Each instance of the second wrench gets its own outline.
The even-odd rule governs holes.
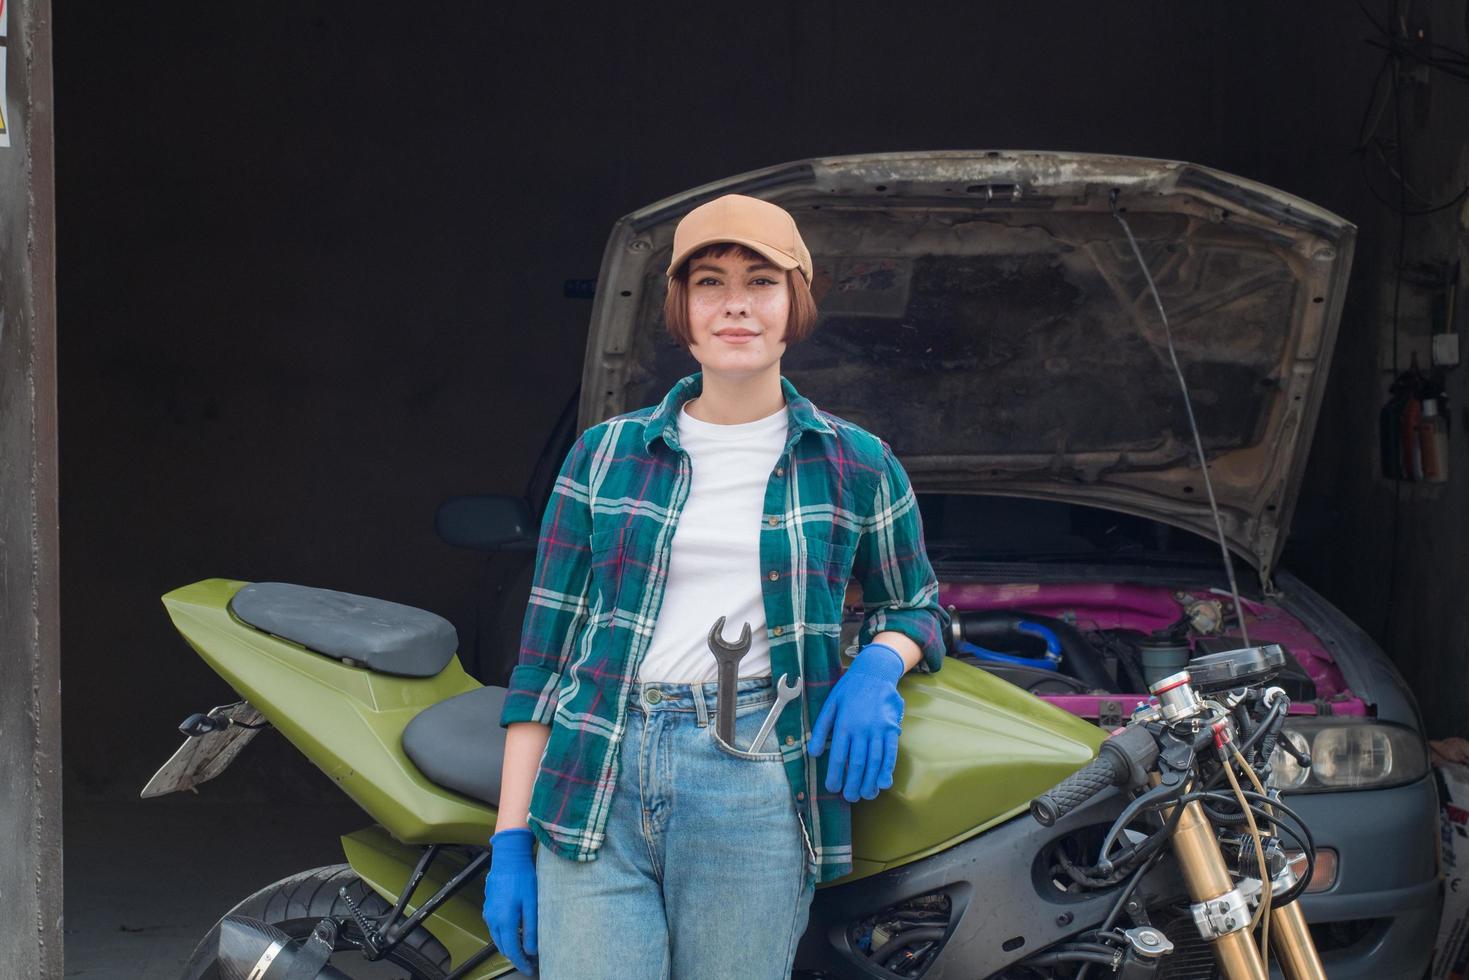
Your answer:
[[[775,687],[776,700],[760,728],[748,751],[757,754],[773,730],[779,716],[787,704],[799,696],[803,688],[803,680],[798,676],[793,684],[787,685],[787,675],[783,674]]]

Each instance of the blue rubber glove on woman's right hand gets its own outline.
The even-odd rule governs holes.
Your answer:
[[[483,915],[494,944],[521,973],[532,976],[536,973],[529,959],[538,955],[536,870],[532,855],[533,835],[528,828],[513,828],[497,832],[489,839],[492,850],[491,867],[486,879]]]

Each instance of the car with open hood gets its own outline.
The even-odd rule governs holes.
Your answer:
[[[1304,907],[1331,977],[1419,977],[1430,957],[1438,923],[1437,798],[1417,708],[1398,672],[1366,633],[1278,563],[1291,525],[1344,300],[1356,229],[1338,216],[1276,189],[1193,164],[1115,156],[1040,152],[940,151],[820,158],[755,171],[678,194],[625,216],[611,230],[596,288],[579,399],[561,418],[525,500],[519,541],[474,535],[473,516],[507,503],[463,497],[440,509],[440,533],[451,543],[525,547],[564,451],[581,428],[656,401],[697,364],[662,329],[665,276],[676,222],[693,207],[727,192],[763,197],[791,211],[813,256],[820,321],[812,336],[786,353],[782,371],[816,405],[884,437],[902,461],[918,493],[927,546],[955,625],[949,652],[1110,729],[1147,699],[1147,682],[1199,655],[1249,643],[1282,645],[1288,663],[1278,682],[1293,699],[1290,740],[1313,751],[1309,770],[1281,754],[1278,775],[1322,853]],[[529,571],[505,595],[488,680],[509,669]],[[1209,470],[1206,482],[1168,344],[1169,330]],[[1222,553],[1227,552],[1239,586],[1236,604]],[[1178,956],[1166,976],[1195,976]]]

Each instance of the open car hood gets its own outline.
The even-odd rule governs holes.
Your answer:
[[[935,151],[822,158],[756,171],[681,193],[624,217],[614,227],[604,255],[590,330],[581,408],[583,426],[655,401],[697,365],[662,329],[661,309],[674,226],[688,209],[734,191],[774,201],[792,212],[815,259],[814,292],[823,315],[812,337],[786,352],[782,370],[815,404],[883,436],[899,455],[918,489],[1030,496],[1123,510],[1216,537],[1183,405],[1154,302],[1108,200],[1114,189],[1158,286],[1191,394],[1228,543],[1269,581],[1295,503],[1334,342],[1356,234],[1351,223],[1277,189],[1188,163],[1102,155],[997,151]]]

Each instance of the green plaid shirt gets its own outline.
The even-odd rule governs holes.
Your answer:
[[[666,591],[672,538],[691,483],[691,460],[678,443],[679,406],[702,391],[702,375],[681,379],[658,405],[613,418],[588,429],[570,450],[544,515],[519,654],[500,724],[530,721],[553,726],[530,803],[529,824],[541,844],[572,860],[593,861],[603,840],[617,778],[629,697]],[[937,580],[924,550],[918,508],[906,474],[886,443],[851,423],[818,410],[782,377],[789,418],[786,446],[767,482],[758,538],[772,674],[804,677],[801,711],[784,711],[775,732],[807,843],[811,872],[822,882],[848,873],[852,862],[850,805],[823,787],[829,752],[812,759],[804,751],[814,719],[841,672],[839,640],[846,583],[854,575],[861,583],[865,614],[859,639],[864,645],[877,633],[893,629],[913,639],[924,651],[918,670],[940,669],[948,616],[938,603]]]

